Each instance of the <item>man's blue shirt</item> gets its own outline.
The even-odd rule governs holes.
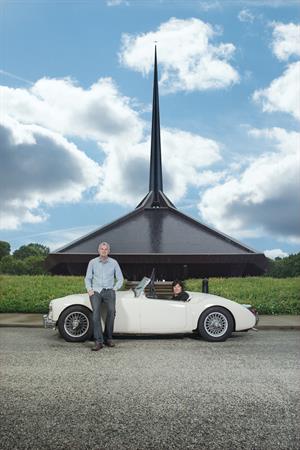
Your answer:
[[[118,263],[115,259],[109,257],[105,260],[101,260],[100,257],[96,257],[89,262],[85,279],[85,284],[87,291],[92,290],[99,292],[104,288],[112,289],[117,290],[122,286],[123,282],[123,277],[122,272]]]

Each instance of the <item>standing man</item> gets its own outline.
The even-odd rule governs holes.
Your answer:
[[[115,259],[109,257],[110,245],[106,242],[101,242],[98,248],[99,256],[91,260],[88,265],[85,280],[85,285],[89,295],[93,311],[93,321],[95,345],[91,351],[98,351],[102,349],[104,344],[111,348],[115,346],[112,339],[115,315],[116,291],[123,285],[123,277],[122,272],[118,263]],[[103,336],[101,321],[101,304],[107,305],[107,314],[104,333]]]

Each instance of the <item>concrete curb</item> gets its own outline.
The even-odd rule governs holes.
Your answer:
[[[257,327],[258,330],[300,330],[300,316],[288,315],[261,315]],[[9,313],[0,313],[0,327],[15,327],[38,328],[43,328],[43,323],[42,314]]]
[[[286,329],[291,330],[300,330],[300,315],[260,315],[259,318],[259,322],[257,326],[258,330],[282,330]]]
[[[43,314],[37,314],[15,313],[0,313],[0,327],[16,327],[39,328],[43,328]]]

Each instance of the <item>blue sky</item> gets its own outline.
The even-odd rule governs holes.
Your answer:
[[[13,249],[33,241],[47,245],[53,250],[119,217],[133,209],[148,191],[153,56],[155,40],[158,48],[164,191],[181,211],[272,257],[298,252],[300,245],[300,143],[299,130],[300,108],[300,47],[299,2],[288,0],[183,1],[145,0],[27,1],[1,0],[0,5],[0,206],[0,239],[10,242]]]

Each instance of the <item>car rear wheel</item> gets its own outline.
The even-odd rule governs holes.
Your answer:
[[[93,330],[92,329],[92,312],[87,308],[83,306],[78,305],[67,308],[61,315],[58,322],[58,329],[61,335],[66,341],[73,342],[81,342],[91,338]]]
[[[204,311],[200,317],[198,325],[198,332],[205,340],[210,341],[217,342],[224,341],[231,336],[234,328],[234,324],[233,319],[230,313],[225,308],[219,307],[211,307]]]

